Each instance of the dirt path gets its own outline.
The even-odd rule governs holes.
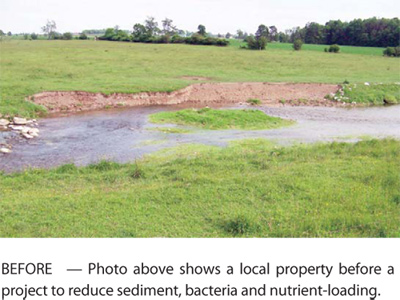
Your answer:
[[[112,107],[133,106],[166,105],[174,105],[183,103],[226,104],[233,104],[247,101],[249,99],[260,99],[264,104],[273,106],[282,105],[284,101],[285,105],[302,106],[306,105],[317,106],[336,106],[339,104],[325,99],[326,95],[337,92],[339,86],[330,84],[298,83],[200,83],[192,85],[180,90],[168,93],[155,92],[151,93],[124,94],[118,93],[107,95],[100,93],[76,92],[45,92],[34,95],[30,100],[47,108],[50,113],[63,112],[71,112],[95,110]]]

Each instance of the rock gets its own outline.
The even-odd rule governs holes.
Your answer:
[[[21,133],[28,133],[31,128],[29,127],[25,127],[25,126],[21,129]]]
[[[9,125],[10,128],[16,131],[22,131],[24,127],[25,126],[21,126]]]
[[[10,122],[6,119],[0,119],[0,126],[5,126],[9,125]]]
[[[27,139],[31,139],[34,137],[31,135],[26,133],[22,133],[22,136],[26,138]]]
[[[29,128],[28,133],[32,135],[34,134],[32,133],[38,134],[39,133],[39,129],[35,128]]]
[[[33,137],[38,137],[38,133],[34,132],[30,133],[27,133]]]
[[[0,152],[3,153],[11,153],[12,151],[10,149],[6,148],[0,148]]]
[[[29,122],[24,118],[14,117],[13,119],[13,123],[16,125],[25,125]]]

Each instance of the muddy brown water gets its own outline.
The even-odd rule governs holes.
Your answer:
[[[0,155],[0,170],[7,172],[21,171],[27,168],[48,168],[70,163],[82,166],[105,159],[121,162],[129,162],[161,149],[188,143],[197,143],[209,145],[224,146],[234,139],[255,138],[264,138],[274,140],[282,144],[287,144],[300,142],[307,143],[322,141],[356,141],[365,136],[378,138],[391,137],[400,139],[400,105],[395,106],[358,108],[310,107],[257,107],[269,115],[295,120],[297,124],[290,127],[271,130],[246,131],[238,130],[197,130],[184,134],[163,133],[149,130],[154,127],[171,127],[188,128],[183,126],[151,124],[148,120],[148,115],[156,112],[168,110],[181,109],[183,106],[169,107],[142,107],[83,113],[67,116],[59,116],[39,120],[40,136],[32,140],[24,140],[14,133],[6,132],[0,132],[0,144],[5,143],[12,145],[13,153]]]

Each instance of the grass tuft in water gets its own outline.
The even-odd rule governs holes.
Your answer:
[[[188,125],[198,127],[204,129],[218,130],[227,129],[257,130],[268,129],[273,129],[288,126],[294,124],[294,121],[281,119],[281,118],[269,116],[259,110],[217,110],[209,108],[205,108],[201,109],[188,109],[172,112],[162,112],[150,115],[150,120],[155,123],[172,123],[180,125]]]

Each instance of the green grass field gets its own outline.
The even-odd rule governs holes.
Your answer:
[[[382,58],[384,48],[374,47],[366,47],[344,46],[340,46],[340,52],[344,54],[356,54],[360,55],[381,56]],[[293,51],[292,43],[282,43],[272,42],[267,45],[267,50],[288,50]],[[324,48],[329,47],[329,45],[304,44],[301,51],[311,51],[324,52]],[[241,40],[230,40],[230,46],[235,47],[246,46],[246,43]],[[325,53],[328,55],[333,53]]]
[[[201,109],[189,109],[177,111],[161,112],[151,115],[150,116],[150,122],[157,123],[187,125],[197,127],[204,129],[218,130],[229,129],[254,130],[271,129],[288,126],[294,123],[294,122],[276,117],[268,116],[264,112],[257,110],[218,110],[207,108]]]
[[[339,54],[328,54],[321,51],[292,51],[290,44],[270,44],[267,51],[252,51],[239,49],[239,46],[219,47],[180,45],[171,45],[141,44],[118,42],[92,41],[32,41],[12,40],[2,42],[0,64],[1,72],[0,91],[0,114],[33,116],[42,111],[39,107],[23,100],[27,96],[44,91],[81,91],[111,93],[115,92],[130,93],[146,91],[173,91],[193,83],[193,81],[183,79],[182,76],[199,76],[210,77],[213,81],[240,82],[250,81],[263,82],[305,82],[342,83],[345,79],[352,83],[365,82],[377,82],[390,83],[400,81],[399,60],[395,58],[388,58],[372,54],[379,52],[373,48],[349,47],[353,50],[344,50]],[[316,45],[304,45],[305,49],[323,47]]]
[[[51,170],[37,170],[9,175],[0,175],[0,237],[231,237],[235,236],[262,237],[400,237],[400,142],[393,140],[377,140],[363,141],[355,144],[347,143],[319,144],[305,146],[279,147],[264,140],[242,140],[224,148],[189,145],[150,156],[133,164],[121,164],[105,162],[83,168],[67,165]]]

